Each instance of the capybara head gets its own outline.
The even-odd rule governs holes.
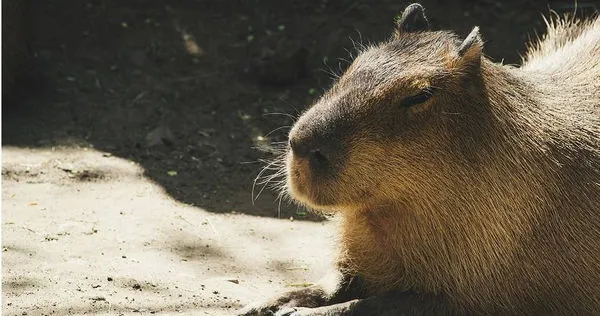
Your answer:
[[[328,211],[358,209],[391,203],[420,194],[435,194],[436,182],[445,181],[449,173],[456,173],[455,177],[460,177],[462,161],[470,155],[469,139],[461,139],[473,131],[468,127],[456,122],[455,115],[474,112],[482,101],[480,89],[476,88],[481,62],[482,43],[476,27],[463,41],[450,32],[431,31],[422,6],[417,3],[407,7],[396,23],[394,33],[389,41],[364,49],[328,91],[300,117],[290,132],[286,162],[288,191],[298,201],[318,210]]]

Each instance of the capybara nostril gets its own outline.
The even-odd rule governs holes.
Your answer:
[[[310,163],[319,166],[323,166],[328,159],[328,156],[325,151],[319,148],[319,146],[323,146],[315,138],[311,138],[303,137],[305,138],[297,137],[292,136],[289,140],[289,145],[294,155],[300,158],[305,158],[309,159]]]
[[[309,154],[310,150],[310,146],[309,141],[306,137],[292,136],[290,136],[289,141],[289,145],[294,155],[300,158],[307,158]]]
[[[313,168],[322,168],[326,166],[328,161],[328,158],[326,154],[321,150],[317,148],[318,149],[314,149],[310,150],[309,155],[309,159],[310,163]]]
[[[322,136],[318,134],[306,133],[295,133],[289,136],[289,147],[294,157],[301,159],[305,159],[309,162],[310,171],[321,173],[325,172],[327,167],[331,165],[332,160],[335,160],[339,158],[336,152],[340,150],[329,141],[330,137]]]

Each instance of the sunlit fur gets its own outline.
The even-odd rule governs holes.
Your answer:
[[[394,35],[390,41],[365,49],[329,91],[299,119],[296,125],[331,124],[340,119],[351,120],[354,127],[343,140],[348,148],[343,168],[333,180],[314,179],[307,167],[288,154],[283,158],[287,166],[287,190],[299,201],[316,209],[341,212],[342,226],[340,265],[364,278],[371,294],[391,289],[411,289],[421,292],[445,294],[460,311],[488,314],[600,314],[600,18],[585,22],[572,19],[549,21],[547,34],[525,55],[523,67],[517,68],[493,63],[482,55],[482,42],[474,43],[462,57],[456,53],[461,40],[450,32],[422,32]],[[398,109],[399,100],[414,93],[423,85],[434,85],[438,90],[430,100],[411,109]]]

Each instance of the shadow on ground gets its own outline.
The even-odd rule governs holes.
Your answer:
[[[3,144],[24,147],[77,146],[90,147],[137,162],[144,168],[146,175],[162,186],[177,200],[215,212],[238,212],[262,216],[299,216],[296,206],[283,205],[279,211],[275,194],[266,189],[253,205],[251,195],[253,180],[263,165],[258,161],[275,159],[270,145],[285,142],[286,131],[300,112],[331,83],[329,72],[339,73],[347,65],[348,49],[352,50],[353,42],[379,41],[391,33],[394,16],[408,4],[404,1],[257,1],[129,1],[103,0],[75,1],[57,0],[37,2],[30,13],[34,37],[31,43],[35,71],[30,74],[32,81],[24,94],[3,103]],[[527,39],[543,28],[542,14],[550,7],[560,12],[572,9],[572,1],[495,1],[489,0],[448,2],[431,0],[422,1],[435,28],[450,28],[465,36],[473,25],[479,25],[486,42],[486,51],[494,60],[517,63]],[[592,4],[580,1],[579,6],[585,9]]]

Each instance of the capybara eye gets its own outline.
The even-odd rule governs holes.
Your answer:
[[[415,105],[420,104],[426,101],[432,97],[434,93],[434,89],[431,87],[427,87],[422,90],[422,91],[415,95],[407,97],[403,99],[400,105],[403,107],[410,107]]]

